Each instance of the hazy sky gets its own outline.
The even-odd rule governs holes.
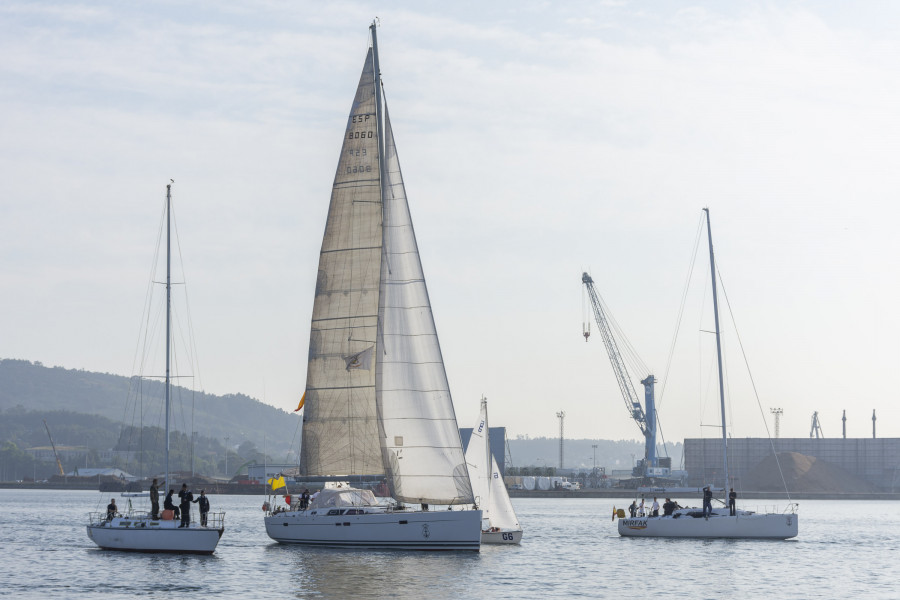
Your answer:
[[[781,436],[808,437],[812,412],[818,410],[826,437],[840,436],[842,409],[847,409],[849,437],[871,436],[871,410],[877,409],[879,436],[900,436],[900,410],[894,377],[900,364],[899,196],[900,184],[900,5],[888,2],[382,2],[192,2],[8,2],[0,3],[0,299],[0,356],[129,376],[166,183],[172,177],[204,390],[246,394],[291,411],[303,390],[315,274],[332,180],[373,17],[378,15],[382,74],[459,422],[471,427],[482,393],[490,400],[492,425],[507,425],[509,435],[555,436],[558,410],[566,411],[566,437],[638,438],[638,431],[626,412],[598,334],[583,341],[581,271],[587,268],[629,339],[662,384],[702,207],[710,206],[719,264],[769,427],[773,405],[783,408]],[[710,299],[700,261],[659,413],[666,440],[718,435],[716,405],[709,393],[709,354],[700,352],[708,319],[697,316]],[[733,436],[764,435],[764,423],[732,338],[726,346]]]

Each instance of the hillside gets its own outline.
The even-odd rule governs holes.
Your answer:
[[[41,363],[4,358],[0,363],[0,412],[63,411],[84,415],[98,415],[116,425],[101,443],[117,440],[122,424],[134,427],[164,427],[164,386],[157,380],[134,380],[124,376],[58,367],[45,367]],[[231,447],[250,442],[278,460],[284,460],[293,444],[295,454],[299,446],[299,416],[273,407],[241,394],[218,396],[173,386],[172,429],[189,435],[192,430],[200,436],[224,441],[227,436]],[[36,439],[47,440],[41,419],[31,418],[17,424],[16,438],[32,444]],[[59,432],[54,431],[55,443],[62,445],[84,445],[86,440],[74,431],[70,435],[65,424],[70,420],[62,419],[63,423],[53,425]],[[0,442],[13,438],[4,436]]]

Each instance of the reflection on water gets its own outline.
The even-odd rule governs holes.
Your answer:
[[[288,559],[295,597],[307,597],[311,594],[329,597],[350,598],[361,594],[365,597],[447,598],[466,597],[465,580],[459,576],[476,568],[481,560],[477,552],[450,552],[370,551],[347,549],[306,548],[297,546],[283,546],[275,544],[267,548],[267,556],[277,560]]]
[[[808,501],[802,503],[800,537],[793,541],[713,540],[661,540],[619,537],[610,518],[612,504],[625,505],[628,501],[600,499],[517,499],[513,501],[526,533],[521,546],[485,546],[480,553],[337,550],[280,545],[266,537],[258,496],[211,496],[214,511],[226,511],[226,531],[214,556],[132,554],[98,550],[85,533],[86,514],[107,501],[97,492],[0,490],[0,541],[5,563],[0,573],[0,596],[19,598],[168,596],[172,594],[201,598],[428,598],[582,598],[659,596],[667,598],[778,597],[833,598],[837,590],[851,590],[858,597],[895,597],[896,548],[900,546],[900,514],[895,503],[871,501]]]

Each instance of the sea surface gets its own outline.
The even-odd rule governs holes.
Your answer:
[[[226,511],[226,530],[214,556],[136,554],[99,550],[85,534],[87,513],[104,509],[109,497],[98,492],[0,490],[0,598],[131,598],[137,596],[187,598],[343,598],[454,599],[585,598],[724,599],[741,598],[900,598],[900,503],[881,501],[800,501],[800,537],[789,541],[728,540],[673,540],[620,538],[611,519],[613,506],[626,506],[631,499],[516,499],[512,500],[526,534],[520,547],[483,546],[481,553],[438,553],[312,549],[277,544],[268,538],[263,527],[262,496],[210,496],[213,512]],[[738,505],[749,509],[777,502],[752,500]]]

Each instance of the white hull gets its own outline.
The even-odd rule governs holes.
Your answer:
[[[518,530],[498,531],[482,531],[481,538],[482,544],[520,544],[523,534],[523,530],[519,529]]]
[[[269,537],[281,543],[350,548],[391,548],[409,550],[461,550],[480,551],[482,511],[446,511],[437,510],[426,512],[370,512],[362,514],[343,515],[309,514],[316,511],[288,511],[265,517],[266,530]]]
[[[672,516],[627,518],[618,520],[618,531],[621,536],[636,537],[731,538],[784,539],[796,537],[798,533],[798,514],[762,514],[739,511],[736,516],[729,516],[727,511],[717,510],[707,519],[702,517],[696,518],[688,514],[703,512],[697,509],[690,511],[679,511],[677,518]]]
[[[102,549],[119,551],[212,554],[215,550],[224,528],[203,527],[196,523],[187,528],[179,528],[179,522],[147,519],[134,519],[120,517],[115,519],[110,523],[101,522],[87,525],[87,533],[90,539]]]

